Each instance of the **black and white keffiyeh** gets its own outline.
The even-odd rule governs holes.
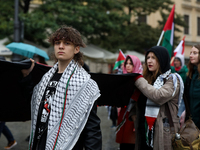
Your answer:
[[[153,85],[156,89],[160,89],[164,84],[164,79],[168,79],[167,80],[171,77],[172,77],[174,88],[174,90],[172,95],[173,97],[175,93],[177,88],[177,79],[179,80],[180,84],[180,88],[178,104],[179,107],[182,99],[184,89],[184,85],[182,79],[180,75],[176,73],[171,73],[171,69],[169,70],[163,74],[159,75]],[[148,132],[151,130],[153,133],[153,125],[158,115],[160,109],[160,105],[159,105],[155,103],[149,99],[147,99],[146,106],[145,115],[148,125],[148,127],[146,135],[148,137]],[[149,138],[147,138],[147,143],[149,146],[153,147],[153,139],[152,137],[150,143],[148,140]],[[151,143],[150,145],[148,144]]]
[[[95,81],[91,79],[89,74],[73,60],[72,60],[67,67],[63,73],[57,86],[55,94],[51,106],[51,111],[48,124],[48,129],[46,145],[45,150],[52,150],[55,142],[59,126],[63,108],[64,102],[64,98],[66,89],[66,85],[69,78],[73,71],[74,72],[69,82],[68,88],[67,99],[65,107],[65,111],[63,120],[61,126],[55,149],[70,150],[74,147],[86,123],[89,116],[91,110],[96,99],[100,96],[100,92],[98,86]],[[31,133],[31,137],[34,137],[36,127],[38,110],[44,93],[48,83],[53,76],[56,72],[58,68],[58,63],[56,63],[43,77],[39,83],[35,86],[32,97],[31,106],[32,115],[31,116],[32,120]],[[30,140],[30,146],[34,142]]]

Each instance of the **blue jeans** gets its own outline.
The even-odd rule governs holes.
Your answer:
[[[179,108],[178,113],[179,119],[182,113],[185,109],[185,106],[183,98],[181,101],[181,104]]]
[[[14,138],[11,132],[7,126],[6,127],[5,122],[0,122],[0,137],[2,132],[7,139],[9,143],[10,142],[14,141]]]

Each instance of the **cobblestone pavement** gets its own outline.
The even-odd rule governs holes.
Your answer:
[[[98,107],[98,111],[97,113],[99,117],[101,120],[102,139],[103,141],[102,149],[105,150],[118,150],[118,147],[120,145],[115,142],[115,128],[111,128],[112,123],[111,120],[108,120],[107,109],[104,107]],[[24,140],[29,136],[30,130],[30,121],[25,121],[27,122],[7,122],[6,124],[9,128],[13,134],[13,135],[17,142],[17,144],[16,146],[11,149],[13,150],[27,150],[28,148],[28,142]],[[3,134],[1,134],[0,141],[0,150],[3,150],[6,145],[7,145],[7,141]]]

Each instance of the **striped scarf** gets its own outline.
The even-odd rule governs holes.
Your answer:
[[[91,79],[89,74],[81,67],[78,66],[76,62],[73,59],[66,68],[61,77],[57,86],[56,90],[55,95],[51,104],[51,111],[48,124],[48,130],[45,150],[59,149],[66,150],[71,150],[77,142],[82,131],[83,130],[89,116],[91,110],[95,101],[100,95],[98,86],[95,81]],[[56,72],[58,68],[58,63],[56,63],[42,78],[40,82],[35,86],[32,97],[31,106],[31,116],[32,120],[31,127],[31,135],[30,139],[29,148],[31,149],[33,142],[31,139],[34,137],[36,127],[38,111],[42,98],[48,83],[53,76]],[[67,81],[69,80],[67,91],[67,95],[66,104],[64,103]],[[64,116],[61,124],[61,116]],[[70,77],[73,73],[73,75],[70,79]],[[54,146],[56,141],[56,147]],[[60,131],[58,135],[58,130]]]

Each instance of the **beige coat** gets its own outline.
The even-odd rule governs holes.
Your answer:
[[[178,104],[179,90],[180,85],[178,80],[178,82],[176,91],[173,97],[172,96],[174,89],[173,81],[172,78],[168,79],[165,83],[160,89],[156,89],[151,85],[143,78],[139,78],[135,83],[135,86],[147,97],[154,102],[160,105],[160,110],[155,123],[154,143],[154,145],[153,150],[172,150],[173,148],[172,149],[171,139],[172,137],[170,129],[163,128],[163,120],[166,116],[165,105],[168,104],[170,112],[171,113],[174,124],[174,129],[176,133],[180,128],[179,123],[179,119],[177,115],[178,111],[178,107],[177,102]],[[139,136],[141,135],[137,130],[138,125],[139,127],[138,120],[138,116],[135,123],[136,125],[136,150],[140,150],[140,145],[141,141],[139,141]],[[139,113],[141,112],[136,112]]]

